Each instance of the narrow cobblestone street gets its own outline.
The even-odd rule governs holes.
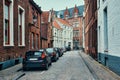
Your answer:
[[[84,53],[80,51],[72,51],[68,52],[64,53],[65,54],[61,57],[59,59],[57,62],[53,62],[52,65],[53,66],[50,66],[48,70],[38,69],[40,70],[36,69],[31,69],[27,71],[23,71],[22,68],[22,64],[19,64],[10,68],[0,71],[0,80],[120,80],[120,77],[113,72],[109,70],[109,69],[104,66],[100,64],[89,56]]]
[[[0,80],[120,80],[120,22],[120,4],[119,6],[120,0],[62,0],[58,1],[56,0],[0,0]]]
[[[91,59],[87,59],[88,57],[88,56],[79,51],[70,51],[72,52],[67,52],[62,56],[64,57],[59,58],[59,60],[58,61],[53,63],[51,67],[47,71],[41,70],[35,70],[25,71],[25,74],[27,74],[19,79],[20,80],[119,80],[118,75],[116,78],[116,75],[112,75],[114,74],[110,72],[99,65],[97,63],[93,65],[93,63],[96,63],[94,62],[92,63],[93,60]],[[96,69],[97,67],[97,71],[93,71]],[[84,60],[85,58],[86,60]],[[89,60],[89,64],[88,62]],[[92,65],[94,66],[91,66]]]

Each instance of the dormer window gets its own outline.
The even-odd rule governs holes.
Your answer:
[[[75,18],[79,16],[78,15],[77,13],[74,13],[74,16]]]
[[[65,19],[68,19],[68,15],[65,15]]]

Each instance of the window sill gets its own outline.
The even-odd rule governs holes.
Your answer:
[[[25,47],[25,45],[17,45],[20,47]]]
[[[4,47],[14,47],[14,45],[4,45]]]

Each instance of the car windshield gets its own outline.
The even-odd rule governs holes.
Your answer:
[[[37,52],[33,51],[29,51],[31,52],[27,52],[26,55],[27,56],[38,56],[42,54],[42,52],[36,51]]]
[[[40,49],[39,51],[44,51],[44,49]]]
[[[48,52],[53,52],[53,48],[49,48],[45,50]]]

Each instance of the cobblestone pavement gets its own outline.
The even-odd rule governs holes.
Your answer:
[[[80,52],[79,53],[80,55],[83,59],[86,64],[86,67],[87,65],[94,77],[95,76],[94,78],[97,80],[120,80],[120,76],[119,76],[110,70],[106,67],[99,63],[93,59],[88,55],[84,54],[86,53]]]
[[[84,63],[82,59],[79,55],[78,52],[72,51],[70,52],[68,52],[63,55],[63,57],[59,58],[59,60],[58,61],[53,63],[51,67],[50,66],[49,70],[45,71],[35,71],[29,72],[31,71],[26,71],[26,75],[19,80],[94,80],[93,76],[92,75]]]
[[[0,71],[0,80],[120,80],[120,77],[102,65],[100,64],[89,56],[84,53],[80,51],[72,51],[68,52],[64,53],[65,54],[61,57],[59,59],[57,62],[52,63],[52,66],[49,67],[49,70],[35,70],[23,71],[21,70],[22,66],[22,64],[19,64],[10,68]],[[20,77],[21,76],[23,77]]]
[[[23,64],[19,64],[14,66],[1,71],[0,72],[0,80],[15,80],[26,73],[22,72],[21,73],[22,65]]]

